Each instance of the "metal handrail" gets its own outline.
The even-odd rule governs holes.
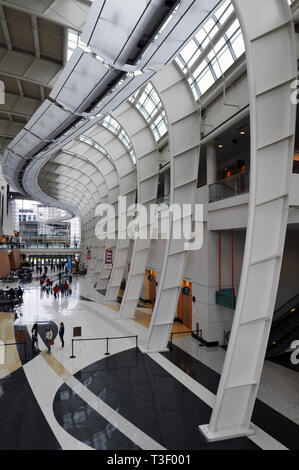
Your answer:
[[[48,246],[46,246],[46,243],[31,243],[21,242],[23,243],[2,244],[0,245],[0,249],[6,249],[4,250],[15,249],[35,249],[56,250],[56,249],[63,250],[82,250],[84,246],[78,244],[76,248],[72,243],[70,246],[66,247],[65,248],[63,243],[57,243],[51,244],[50,242]]]
[[[110,355],[109,350],[109,340],[127,339],[131,338],[135,338],[136,340],[136,351],[138,351],[138,336],[136,335],[131,335],[133,336],[112,337],[92,338],[73,338],[72,341],[72,355],[69,357],[72,359],[76,357],[74,354],[74,342],[87,341],[102,341],[106,340],[106,351],[105,355],[107,356]]]
[[[277,324],[285,318],[291,313],[291,309],[295,307],[299,302],[299,294],[296,294],[294,297],[284,304],[277,309],[274,313],[272,325],[276,325]],[[286,312],[280,314],[280,312],[286,310]]]
[[[229,178],[225,178],[216,182],[216,183],[209,185],[209,203],[214,202],[231,197],[237,195],[244,194],[249,192],[249,176],[250,174],[248,170],[240,173]],[[237,188],[232,185],[237,184],[235,183],[239,184],[243,183],[243,189],[240,187]],[[230,194],[225,194],[225,190],[230,192]]]

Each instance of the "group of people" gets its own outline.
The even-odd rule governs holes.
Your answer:
[[[70,289],[70,285],[68,285],[72,283],[72,277],[71,273],[67,278],[62,279],[61,273],[59,273],[59,283],[55,284],[54,288],[53,285],[53,280],[45,276],[40,279],[40,283],[42,291],[44,291],[48,294],[54,294],[54,298],[58,297],[60,293],[67,296],[72,294],[72,290]]]
[[[66,271],[67,273],[67,266],[66,262],[53,263],[53,261],[50,265],[50,268],[51,272],[55,272],[57,269],[57,272]],[[47,275],[48,271],[48,266],[44,266],[37,264],[36,267],[36,272],[42,274],[43,270],[46,275]]]
[[[62,296],[64,295],[69,296],[67,295],[71,295],[72,292],[66,279],[63,284],[61,281],[58,285],[57,283],[53,289],[54,297],[55,298],[59,296],[59,294],[60,292]]]
[[[33,326],[31,331],[32,335],[32,351],[33,355],[38,354],[42,351],[39,349],[38,336],[38,323],[35,323]],[[46,345],[48,350],[47,351],[48,354],[51,354],[51,348],[54,344],[54,335],[52,330],[51,329],[50,325],[46,325],[45,343]],[[64,336],[65,330],[64,323],[60,321],[59,329],[58,334],[59,332],[59,336],[61,343],[61,347],[64,348]]]
[[[0,299],[5,300],[22,300],[23,298],[23,291],[20,285],[18,288],[10,288],[8,285],[5,290],[1,289],[0,292]]]

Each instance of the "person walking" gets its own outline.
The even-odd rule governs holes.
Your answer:
[[[65,281],[64,286],[64,290],[66,295],[68,296],[69,292],[69,283],[68,285],[67,281]]]
[[[19,284],[17,291],[17,295],[20,300],[24,299],[23,298],[23,291],[20,285]]]
[[[40,351],[38,347],[38,325],[39,324],[35,323],[31,331],[32,335],[32,351],[33,355],[36,354],[40,353]]]
[[[47,325],[46,328],[46,345],[48,349],[47,353],[50,354],[51,354],[51,345],[52,347],[54,343],[53,340],[53,334],[52,330],[51,330],[49,325]]]
[[[56,298],[59,294],[59,286],[56,284],[53,290],[54,292],[54,297]]]
[[[59,335],[62,345],[62,348],[64,348],[64,334],[65,330],[64,323],[62,322],[60,322]]]

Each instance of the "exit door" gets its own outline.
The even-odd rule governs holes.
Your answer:
[[[189,281],[183,281],[181,287],[180,295],[179,297],[177,309],[177,317],[182,323],[185,327],[191,330],[192,328],[192,283]]]

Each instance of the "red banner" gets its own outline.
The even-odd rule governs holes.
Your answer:
[[[112,260],[113,250],[111,249],[106,249],[105,254],[105,269],[112,269]]]

